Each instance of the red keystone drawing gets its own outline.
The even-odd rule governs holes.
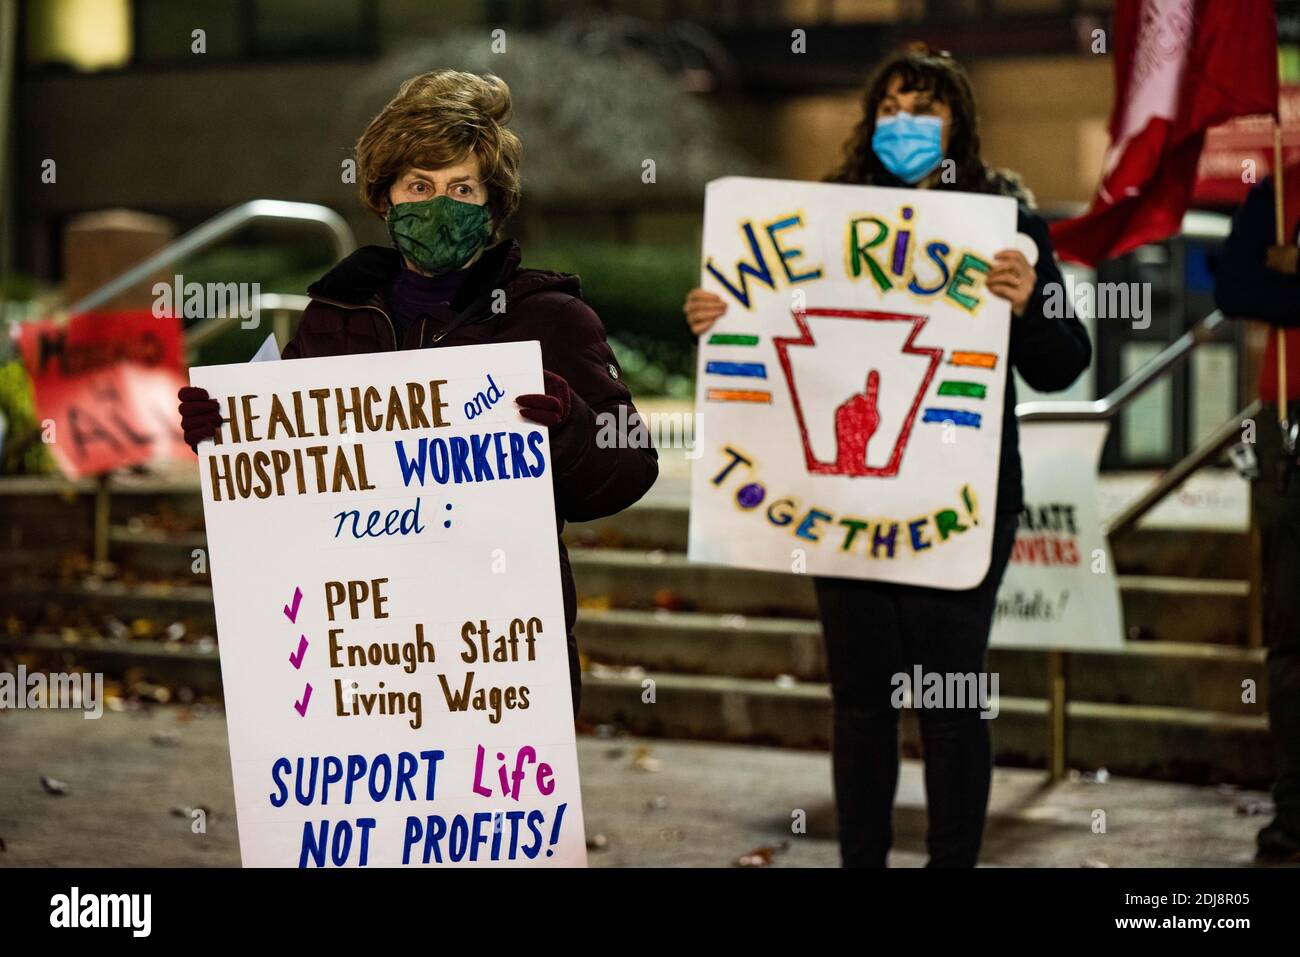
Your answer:
[[[914,342],[928,320],[927,316],[859,310],[809,309],[793,312],[792,316],[801,333],[799,337],[774,337],[773,342],[790,391],[793,408],[800,433],[807,470],[815,474],[842,474],[856,476],[896,477],[922,400],[928,389],[943,355],[943,349],[915,346]],[[881,322],[904,322],[912,324],[912,329],[901,351],[906,354],[930,357],[928,367],[908,410],[886,465],[875,468],[866,464],[866,450],[879,425],[877,402],[881,384],[879,371],[871,368],[865,377],[864,391],[850,396],[835,409],[836,456],[834,461],[824,461],[816,457],[809,437],[804,410],[790,360],[789,349],[796,347],[816,346],[815,341],[806,321],[808,316]]]

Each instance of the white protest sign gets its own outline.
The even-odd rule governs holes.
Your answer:
[[[200,467],[242,858],[245,866],[583,865],[585,849],[547,432],[519,417],[514,397],[543,391],[539,345],[522,343],[192,368],[191,381],[222,402],[221,440],[200,445]]]
[[[959,589],[979,584],[988,566],[992,543],[1010,321],[1009,305],[982,286],[995,253],[1015,243],[1017,209],[1009,197],[727,177],[708,184],[704,227],[703,285],[727,301],[727,313],[700,341],[696,410],[699,456],[692,465],[689,555],[694,561]]]
[[[1010,562],[997,597],[991,644],[1003,647],[1097,650],[1122,647],[1124,636],[1120,595],[1112,557],[1102,529],[1098,497],[1098,468],[1109,425],[1103,422],[1027,423],[1020,424],[1025,506]]]

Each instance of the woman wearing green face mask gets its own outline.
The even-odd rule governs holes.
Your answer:
[[[496,234],[519,204],[520,139],[505,126],[510,114],[510,91],[501,79],[443,70],[411,78],[368,126],[355,146],[362,204],[385,221],[393,246],[363,246],[307,289],[311,302],[281,358],[316,357],[511,341],[540,342],[546,392],[516,397],[521,415],[550,429],[558,532],[566,521],[585,521],[616,513],[639,499],[657,478],[658,462],[597,315],[582,301],[578,277],[522,267],[519,244]],[[180,391],[182,428],[191,445],[212,436],[221,425],[220,404],[203,390],[187,386]],[[575,714],[578,707],[580,674],[575,640],[576,592],[563,543],[559,547]]]

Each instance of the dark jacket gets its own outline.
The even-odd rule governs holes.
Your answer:
[[[1231,231],[1220,254],[1216,276],[1215,295],[1216,305],[1227,317],[1260,320],[1277,326],[1290,327],[1300,326],[1300,276],[1286,274],[1269,268],[1266,264],[1267,251],[1275,240],[1276,217],[1271,175],[1253,187],[1233,216]],[[1287,241],[1294,244],[1298,236],[1293,232]]]
[[[1036,284],[1023,316],[1012,315],[999,477],[997,512],[1016,512],[1023,507],[1022,467],[1020,462],[1018,421],[1015,415],[1017,397],[1012,367],[1018,371],[1029,386],[1043,393],[1066,389],[1090,365],[1091,344],[1086,330],[1069,308],[1061,317],[1048,316],[1045,308],[1054,283],[1061,304],[1067,300],[1062,274],[1056,263],[1046,221],[1021,204],[1018,212],[1017,229],[1031,237],[1037,245]]]
[[[447,334],[433,319],[410,325],[399,343],[396,326],[386,307],[383,292],[404,265],[393,247],[366,246],[351,254],[307,290],[311,300],[292,339],[285,347],[281,358],[318,357],[447,346],[533,340],[540,342],[543,367],[565,379],[574,394],[569,419],[551,434],[557,534],[567,521],[586,521],[616,513],[640,499],[658,477],[657,454],[635,408],[599,318],[581,299],[578,277],[521,267],[519,246],[511,239],[492,246],[471,266],[451,309],[466,320]],[[576,593],[566,550],[561,541],[559,551],[566,625],[571,635],[576,618]],[[597,430],[609,415],[619,441],[597,443]]]

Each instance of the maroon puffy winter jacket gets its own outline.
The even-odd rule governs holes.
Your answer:
[[[637,413],[598,315],[581,299],[579,281],[575,276],[520,267],[520,247],[511,239],[488,248],[470,268],[452,307],[460,323],[448,334],[432,319],[410,325],[399,342],[397,327],[384,301],[384,290],[404,266],[395,248],[366,246],[347,257],[307,290],[312,300],[281,357],[289,359],[448,346],[534,340],[540,343],[544,368],[565,378],[575,396],[568,420],[552,434],[554,483],[558,533],[567,521],[585,521],[614,514],[642,498],[658,475],[657,454]],[[576,595],[567,554],[562,542],[559,547],[566,624],[571,637],[576,617]],[[619,441],[596,443],[597,432],[607,414]]]

